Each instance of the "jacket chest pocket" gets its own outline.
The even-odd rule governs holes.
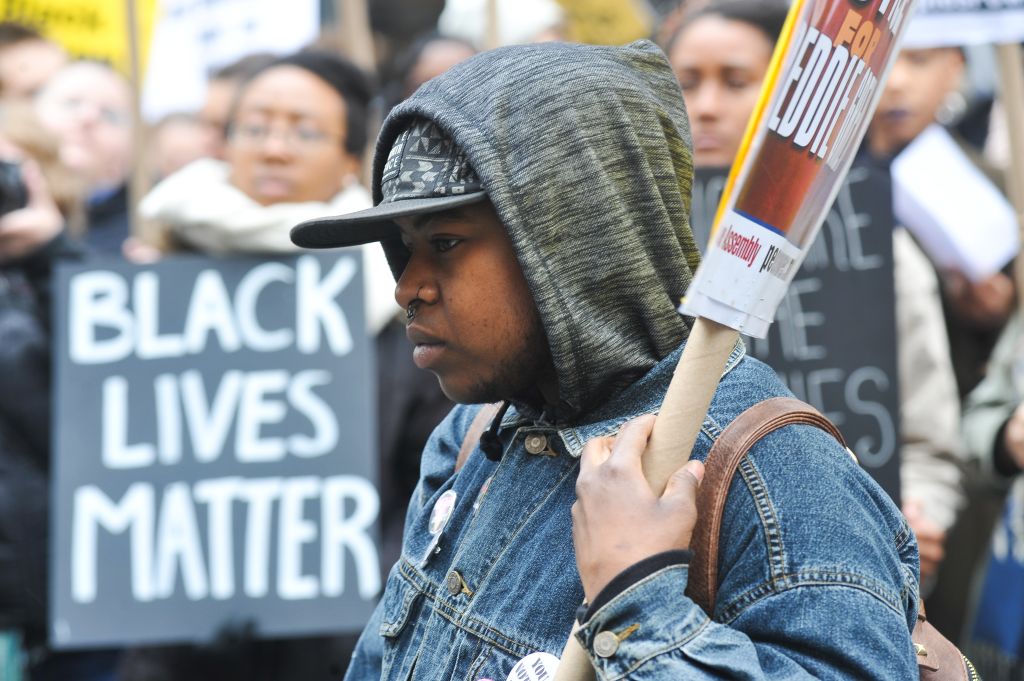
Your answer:
[[[397,569],[389,577],[382,606],[379,633],[383,640],[382,680],[404,681],[409,678],[415,665],[419,644],[417,639],[422,635],[414,621],[423,605],[423,593],[406,580]]]

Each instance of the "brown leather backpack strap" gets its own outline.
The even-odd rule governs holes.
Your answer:
[[[473,419],[461,445],[454,469],[455,474],[463,467],[472,451],[476,448],[484,432],[499,410],[501,403],[491,403],[484,405]]]
[[[927,620],[923,600],[919,604],[918,619],[912,633],[912,640],[917,658],[920,681],[973,681],[980,678],[973,666],[955,645],[950,641]]]
[[[705,462],[705,474],[698,493],[698,519],[692,536],[690,548],[694,555],[689,570],[687,594],[708,613],[712,613],[717,590],[718,548],[722,518],[732,478],[742,459],[751,447],[764,436],[787,425],[802,424],[819,427],[832,435],[845,447],[845,442],[836,427],[813,407],[795,398],[777,397],[760,402],[744,411],[722,431],[712,447]]]

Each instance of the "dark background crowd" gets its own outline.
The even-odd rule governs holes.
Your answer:
[[[323,7],[324,34],[315,44],[290,55],[255,53],[210,72],[206,100],[200,109],[174,112],[157,121],[137,120],[133,90],[125,76],[106,64],[76,59],[34,27],[7,22],[0,29],[0,678],[147,681],[221,679],[340,679],[354,639],[347,637],[262,642],[243,623],[206,645],[58,653],[47,647],[47,538],[49,533],[51,272],[55,262],[108,256],[144,264],[179,254],[279,254],[293,252],[287,230],[302,220],[371,206],[365,159],[382,116],[421,84],[481,50],[504,43],[562,39],[619,42],[649,36],[662,46],[678,76],[690,113],[697,166],[728,167],[736,153],[787,9],[771,0],[662,0],[630,13],[638,28],[617,26],[606,15],[585,20],[585,2],[500,2],[496,30],[489,30],[481,4],[432,0],[375,0],[369,4],[374,49],[372,73],[353,64],[329,2]],[[901,404],[900,430],[904,512],[921,545],[922,584],[932,621],[967,648],[986,614],[987,575],[991,537],[1024,526],[1024,495],[1016,491],[1024,461],[1024,375],[1018,369],[1024,356],[1012,263],[980,281],[935,265],[901,226],[893,234]],[[886,172],[895,157],[933,122],[944,126],[977,166],[1000,187],[1007,167],[1006,125],[992,80],[993,58],[988,48],[937,47],[906,50],[897,60],[859,159]],[[376,341],[384,571],[398,557],[405,504],[417,481],[419,453],[426,438],[450,407],[432,375],[414,369],[386,263],[376,246],[366,248],[367,324]],[[990,642],[976,653],[1020,674],[1010,650],[994,650]],[[1024,599],[1015,607],[1024,621]]]

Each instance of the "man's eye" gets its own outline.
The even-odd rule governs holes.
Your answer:
[[[439,238],[431,240],[432,245],[437,252],[442,253],[449,251],[461,242],[461,239],[453,238]]]

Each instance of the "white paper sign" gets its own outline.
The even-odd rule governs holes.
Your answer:
[[[909,24],[904,42],[904,48],[920,48],[995,43],[1012,43],[1024,41],[1024,0],[919,0],[918,10]]]
[[[958,270],[974,281],[982,280],[1003,268],[1016,254],[1019,248],[1017,224],[1012,207],[993,184],[981,173],[942,127],[933,125],[915,139],[893,162],[892,169],[895,214],[898,222],[910,229],[937,267]]]
[[[786,236],[738,211],[732,209],[726,216],[705,256],[704,286],[701,299],[702,314],[756,337],[763,337],[772,321],[776,310],[785,294],[787,287],[804,256],[799,247],[787,240]]]
[[[204,101],[208,73],[250,54],[261,52],[280,54],[294,52],[315,40],[320,29],[320,6],[318,0],[291,0],[284,2],[273,0],[162,0],[151,47],[144,83],[142,105],[144,118],[154,121],[169,113],[199,110]]]

